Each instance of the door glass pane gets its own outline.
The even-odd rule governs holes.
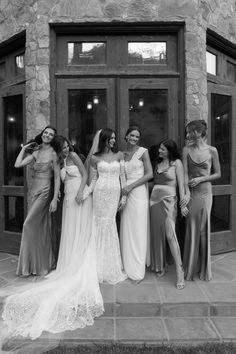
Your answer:
[[[231,179],[230,173],[231,153],[231,131],[232,105],[230,96],[215,94],[211,94],[211,139],[212,145],[216,147],[218,151],[221,168],[221,178],[213,182],[213,184],[229,184]]]
[[[233,82],[236,82],[236,65],[228,61],[227,62],[227,79]]]
[[[21,232],[24,220],[24,198],[22,197],[16,196],[18,197],[13,196],[15,197],[4,197],[5,201],[5,231]]]
[[[107,108],[106,89],[77,89],[68,91],[69,117],[69,138],[75,147],[76,153],[80,150],[83,155],[87,155],[91,146],[94,135],[96,131],[107,126]]]
[[[128,45],[128,64],[166,64],[166,42],[129,42]]]
[[[71,42],[69,43],[68,44],[68,64],[71,65],[90,65],[105,64],[106,62],[106,43],[104,42]]]
[[[15,72],[17,76],[20,75],[24,75],[24,71],[25,65],[24,60],[25,62],[24,58],[24,54],[22,54],[15,57]]]
[[[163,139],[167,138],[168,130],[168,91],[163,89],[139,89],[135,90],[131,89],[129,92],[129,125],[138,125],[142,132],[141,141],[141,145],[149,149],[150,155],[151,160],[155,160],[156,146]]]
[[[7,185],[24,186],[23,172],[23,168],[16,169],[14,166],[15,161],[18,154],[21,149],[21,145],[23,142],[23,99],[22,95],[16,95],[14,96],[4,97],[4,184]]]
[[[214,75],[216,75],[216,55],[213,54],[209,52],[206,52],[206,61],[207,73]]]
[[[6,73],[5,72],[5,62],[1,62],[3,63],[0,63],[0,82],[5,80]]]
[[[228,230],[230,229],[230,196],[228,195],[223,195],[221,196],[214,196],[213,198],[213,202],[211,214],[211,232],[214,232]]]

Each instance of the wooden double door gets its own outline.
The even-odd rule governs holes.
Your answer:
[[[116,132],[118,149],[123,149],[125,132],[131,124],[138,125],[142,130],[141,145],[147,147],[151,150],[158,142],[167,137],[171,137],[177,141],[179,140],[178,107],[177,95],[178,79],[174,78],[157,79],[149,78],[78,78],[74,79],[57,79],[57,120],[58,130],[72,141],[73,144],[78,146],[83,154],[86,155],[90,149],[93,137],[96,131],[102,128],[108,127],[113,128]]]

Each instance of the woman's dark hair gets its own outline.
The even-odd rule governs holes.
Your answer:
[[[171,139],[165,139],[158,144],[157,149],[157,163],[159,163],[163,160],[161,159],[163,158],[159,157],[159,149],[161,145],[164,145],[168,151],[168,157],[170,162],[177,160],[175,159],[180,159],[180,156],[177,145],[175,141]]]
[[[193,120],[188,123],[185,128],[185,134],[187,130],[187,128],[194,132],[195,131],[199,133],[200,133],[203,138],[206,137],[207,133],[207,124],[205,120]]]
[[[102,129],[100,133],[98,147],[98,151],[94,154],[97,155],[98,155],[102,153],[105,149],[107,143],[110,140],[113,133],[116,135],[114,130],[113,130],[109,128],[104,128],[106,129]],[[112,148],[112,151],[114,151],[114,148]]]
[[[127,135],[131,133],[133,131],[138,131],[140,135],[141,138],[141,129],[136,125],[131,125],[126,132],[125,137],[125,141],[127,141]]]
[[[73,147],[71,143],[66,137],[59,135],[55,135],[54,139],[52,140],[51,145],[54,150],[58,156],[58,161],[61,166],[63,163],[63,158],[62,153],[64,144],[66,141],[69,147],[69,152],[74,151]]]

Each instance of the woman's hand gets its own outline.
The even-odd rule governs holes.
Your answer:
[[[127,196],[125,195],[123,195],[120,200],[118,207],[118,211],[121,211],[124,207],[126,204],[127,200]]]
[[[179,204],[181,209],[182,208],[183,208],[187,206],[189,202],[190,198],[190,194],[188,192],[187,195],[186,193],[182,199],[181,199]]]
[[[132,188],[128,185],[127,185],[123,188],[122,189],[122,196],[126,196],[131,192]]]
[[[76,198],[75,198],[77,203],[80,204],[83,202],[84,198],[84,196],[82,192],[78,192],[76,196]]]
[[[186,206],[182,206],[184,207],[181,207],[181,214],[184,218],[185,217],[188,215],[189,211],[187,207]]]
[[[198,185],[202,182],[202,177],[198,177],[194,178],[193,177],[190,181],[189,179],[188,185],[192,188],[196,187]]]
[[[49,208],[49,212],[52,213],[56,211],[57,209],[57,200],[55,200],[53,199],[50,204]]]

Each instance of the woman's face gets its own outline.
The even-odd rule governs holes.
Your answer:
[[[69,146],[67,142],[65,141],[63,145],[62,151],[62,155],[64,159],[65,158],[69,155]]]
[[[112,133],[110,138],[107,142],[107,147],[111,149],[112,148],[113,148],[116,142],[116,138],[115,133]]]
[[[54,130],[50,128],[47,128],[43,131],[42,136],[42,142],[46,144],[50,144],[53,139],[55,135],[55,131]]]
[[[167,158],[169,157],[169,153],[167,148],[162,144],[161,144],[159,148],[159,157],[163,159]]]
[[[195,130],[188,127],[186,129],[186,137],[187,143],[188,145],[192,145],[196,143],[196,141],[200,139],[201,135],[201,133],[200,133]]]
[[[131,131],[126,137],[127,143],[131,144],[132,145],[137,145],[140,139],[140,135],[139,131],[135,130]]]

